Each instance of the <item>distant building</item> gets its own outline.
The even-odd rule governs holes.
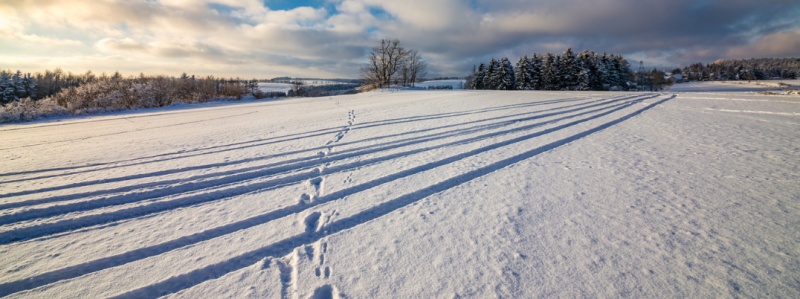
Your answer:
[[[664,77],[665,81],[671,84],[684,82],[682,74],[676,74],[666,73],[665,71],[665,75]]]

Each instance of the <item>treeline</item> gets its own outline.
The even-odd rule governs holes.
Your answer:
[[[155,79],[163,80],[174,78],[162,76],[146,76],[141,73],[138,77],[130,76],[126,78],[117,72],[110,76],[104,73],[98,76],[90,71],[83,74],[74,74],[70,72],[63,72],[59,67],[53,71],[47,70],[42,73],[31,74],[18,71],[0,70],[0,104],[6,104],[13,101],[26,98],[41,99],[56,95],[65,89],[76,88],[89,84],[97,84],[101,89],[109,86],[108,82],[126,82],[130,84],[116,84],[115,87],[132,87],[132,84],[141,84],[145,82],[151,82]],[[238,97],[251,93],[256,97],[265,96],[265,94],[259,94],[257,89],[258,83],[257,79],[247,80],[236,78],[217,78],[210,76],[203,78],[195,78],[184,73],[180,78],[184,82],[192,82],[191,84],[185,83],[176,93],[181,99],[192,98],[212,98],[220,96],[225,97],[231,96]]]
[[[487,64],[482,63],[467,77],[465,89],[494,90],[628,90],[633,87],[629,84],[631,76],[629,65],[622,55],[602,54],[587,50],[576,55],[570,47],[564,53],[555,55],[551,53],[539,54],[534,53],[531,58],[524,56],[514,65],[506,58],[493,59]]]
[[[35,98],[40,91],[35,78],[30,73],[24,74],[20,71],[14,72],[3,70],[0,73],[0,105],[8,103],[8,102],[22,98],[27,98],[31,97]]]
[[[682,74],[685,81],[714,81],[737,80],[755,80],[778,79],[796,79],[800,69],[800,58],[752,58],[749,59],[719,60],[711,64],[694,63],[681,69],[676,69],[671,72],[674,74]]]
[[[48,71],[34,75],[11,75],[9,80],[3,80],[3,102],[4,106],[0,107],[0,122],[8,122],[30,120],[45,116],[69,114],[82,114],[87,113],[168,106],[177,103],[194,103],[218,100],[234,100],[249,96],[258,99],[262,98],[286,96],[286,93],[264,93],[259,89],[257,80],[244,80],[237,78],[224,79],[211,76],[200,78],[184,74],[178,78],[162,76],[146,76],[142,74],[136,77],[123,78],[118,72],[111,76],[96,76],[90,72],[81,75],[65,74],[58,69],[53,72]],[[2,78],[9,77],[8,72],[2,72]]]

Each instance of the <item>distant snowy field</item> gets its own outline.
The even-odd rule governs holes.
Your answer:
[[[193,105],[0,126],[0,297],[19,298],[226,298],[489,298],[586,297],[679,298],[754,297],[799,298],[800,248],[800,97],[756,95],[728,84],[684,83],[664,93],[501,91],[377,91],[348,96]]]
[[[415,84],[416,87],[421,87],[426,88],[429,86],[444,86],[448,85],[453,87],[453,89],[463,89],[463,84],[466,80],[432,80],[434,81],[429,81],[418,83]]]
[[[258,85],[259,89],[264,92],[287,92],[291,89],[292,85],[287,83],[278,83],[260,82]]]
[[[266,92],[287,92],[291,90],[292,84],[286,83],[278,83],[264,82],[260,82],[258,85],[260,90]],[[329,85],[336,84],[343,84],[335,81],[321,80],[305,80],[303,83],[309,86]]]

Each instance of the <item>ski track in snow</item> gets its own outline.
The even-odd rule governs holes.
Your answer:
[[[242,291],[231,285],[221,290],[286,298],[348,298],[349,293],[390,298],[392,293],[360,293],[343,275],[347,261],[333,258],[345,256],[349,249],[330,245],[337,237],[385,219],[403,219],[405,211],[439,194],[472,186],[474,182],[619,125],[671,109],[666,105],[682,98],[703,101],[689,93],[602,93],[580,92],[548,93],[518,93],[455,91],[406,91],[299,100],[293,105],[248,104],[239,111],[234,103],[224,108],[231,114],[192,121],[192,110],[136,116],[137,120],[161,121],[165,124],[146,128],[117,127],[94,134],[90,130],[62,137],[45,132],[50,129],[93,126],[84,121],[40,127],[41,135],[23,136],[25,124],[1,129],[0,136],[14,142],[0,149],[0,156],[17,158],[15,168],[4,168],[0,174],[0,252],[4,256],[0,271],[0,297],[77,297],[152,298],[164,296],[195,297],[218,286],[216,280],[240,281]],[[94,152],[71,163],[38,163],[36,167],[26,167],[26,150],[47,151],[45,144],[83,150],[82,145],[118,141],[123,137],[146,140],[155,130],[168,137],[151,142],[162,146],[155,150],[107,157]],[[229,126],[246,133],[211,143],[192,144],[190,150],[169,145],[170,129],[192,124],[210,128]],[[679,109],[768,114],[771,118],[798,116],[797,112],[743,110],[713,107]],[[521,287],[512,279],[497,294],[507,294]],[[265,121],[271,133],[262,134],[261,127],[252,130],[246,125]],[[417,113],[397,117],[385,108]],[[111,117],[102,123],[118,124],[129,119]],[[260,281],[267,286],[247,288],[246,281]],[[736,281],[728,283],[736,292],[742,288]],[[295,127],[281,132],[285,120]],[[770,102],[769,97],[743,101]],[[514,95],[516,100],[490,100]],[[452,98],[464,98],[464,107]],[[407,105],[423,105],[410,111]],[[392,224],[402,230],[403,222]],[[708,98],[717,103],[720,97]]]

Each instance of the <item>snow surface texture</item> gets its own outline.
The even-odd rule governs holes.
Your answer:
[[[0,295],[12,298],[228,298],[365,298],[708,297],[800,298],[800,168],[800,97],[750,95],[742,92],[683,92],[674,87],[669,93],[446,91],[373,92],[349,96],[190,106],[0,126]],[[681,88],[701,91],[721,84],[686,83]]]

